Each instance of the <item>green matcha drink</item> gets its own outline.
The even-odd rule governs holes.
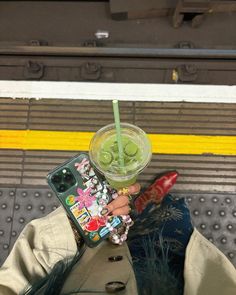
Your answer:
[[[126,187],[136,182],[137,175],[147,166],[151,158],[151,145],[144,131],[138,127],[127,123],[121,123],[121,136],[123,151],[123,158],[124,160],[122,165],[120,165],[117,139],[116,134],[115,124],[111,124],[104,127],[97,132],[92,139],[90,145],[89,153],[92,164],[104,175],[111,186],[117,189]]]

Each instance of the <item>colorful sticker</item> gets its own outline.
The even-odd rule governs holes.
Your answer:
[[[80,209],[79,208],[79,204],[77,203],[69,209],[71,210],[71,211],[73,215],[76,219],[80,217],[79,216],[84,212],[87,212],[86,208]]]
[[[88,188],[91,188],[92,194],[94,194],[101,190],[103,187],[96,176],[95,176],[91,178],[82,184]]]
[[[75,166],[77,170],[81,175],[81,177],[84,179],[82,180],[87,180],[92,177],[95,176],[95,173],[91,166],[89,162],[89,160],[84,158],[80,163],[75,163]]]
[[[88,234],[90,235],[89,236],[92,241],[96,242],[101,239],[100,238],[100,237],[97,232],[92,232]]]
[[[77,220],[80,225],[84,230],[86,226],[86,225],[91,219],[91,217],[87,210],[84,207],[81,211],[81,215],[79,216]]]
[[[77,203],[72,207],[70,209],[73,215],[83,229],[85,229],[86,224],[90,221],[91,217],[89,213],[86,208],[80,209],[79,208],[79,204]]]
[[[88,207],[92,206],[94,200],[95,202],[96,198],[96,197],[92,195],[91,194],[91,188],[89,188],[85,190],[78,188],[77,190],[78,196],[76,197],[76,201],[79,202],[79,209],[82,209],[84,207]]]
[[[67,196],[66,200],[65,200],[67,205],[70,206],[74,205],[75,201],[75,196],[74,195],[71,195]]]
[[[111,222],[111,226],[114,227],[119,226],[117,225],[121,224],[121,221],[118,217],[114,217]],[[111,231],[107,228],[109,227],[105,227],[101,229],[99,233],[100,236],[103,237],[109,233]]]
[[[107,217],[106,216],[102,217],[98,216],[94,216],[96,217],[92,217],[88,224],[86,224],[85,229],[89,232],[94,232],[99,230],[100,228],[105,226],[107,221]]]

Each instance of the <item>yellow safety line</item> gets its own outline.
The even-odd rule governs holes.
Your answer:
[[[90,141],[94,133],[90,132],[45,131],[29,130],[0,130],[0,149],[40,150],[68,150],[88,151]],[[170,154],[204,154],[227,155],[236,155],[236,136],[215,136],[193,135],[160,134],[148,134],[149,137],[152,143],[153,153]]]

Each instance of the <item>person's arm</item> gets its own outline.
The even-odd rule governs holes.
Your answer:
[[[67,257],[71,257],[75,255],[77,251],[77,247],[72,229],[66,214],[64,210],[61,207],[56,210],[45,217],[31,221],[24,229],[16,241],[10,254],[3,265],[0,269],[0,294],[8,295],[19,294],[22,290],[47,274],[48,274],[57,261]]]
[[[50,272],[54,265],[60,260],[74,256],[77,252],[76,235],[62,206],[56,210],[45,217],[31,221],[24,229],[15,243],[13,248],[10,254],[0,270],[0,294],[8,295],[17,294],[27,287],[40,279]],[[124,215],[128,213],[130,209],[129,204],[130,201],[128,195],[121,195],[107,206],[108,212],[113,215]],[[127,191],[131,194],[140,191],[140,185],[136,184],[129,187]]]

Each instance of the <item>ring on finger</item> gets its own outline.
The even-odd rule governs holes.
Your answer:
[[[128,198],[129,202],[132,201],[132,196],[130,195],[128,195]]]
[[[127,188],[122,188],[124,189],[120,189],[118,192],[118,195],[129,195],[129,189]]]
[[[139,194],[141,192],[139,191],[131,194],[134,196],[135,196]]]

